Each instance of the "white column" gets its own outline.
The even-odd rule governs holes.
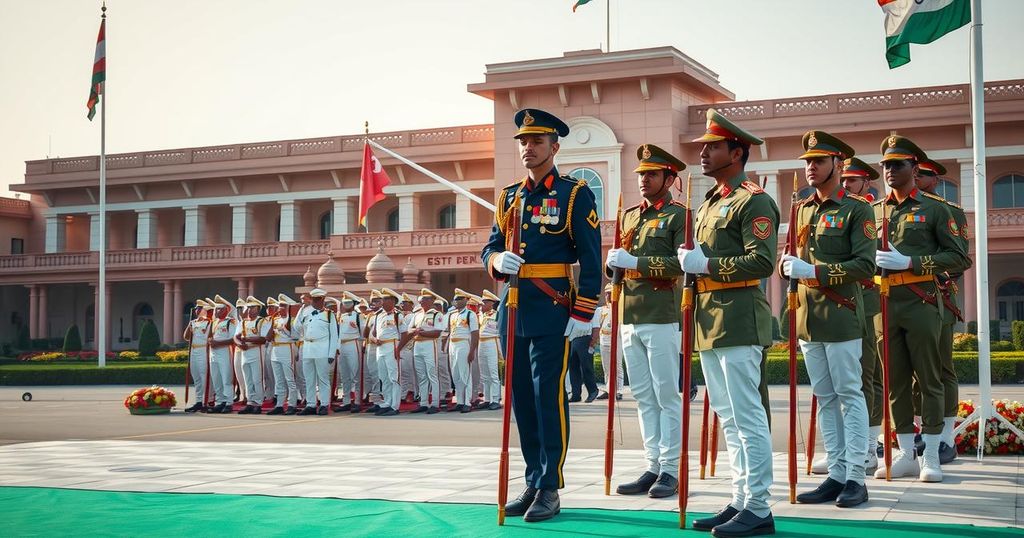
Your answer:
[[[972,159],[958,159],[957,161],[960,166],[960,180],[959,191],[960,197],[959,204],[966,212],[974,212],[976,209],[975,205],[976,203],[974,193],[974,168]]]
[[[66,227],[66,215],[47,215],[45,218],[46,227],[45,238],[45,253],[54,253],[64,251],[65,247]]]
[[[780,194],[779,190],[778,175],[779,174],[777,170],[771,171],[761,171],[757,172],[759,181],[763,178],[767,178],[764,189],[775,201],[777,205],[781,206],[779,199]]]
[[[90,222],[90,245],[89,250],[98,252],[100,244],[100,231],[99,212],[89,212]],[[109,212],[107,213],[108,221],[108,236],[104,246],[109,246]]]
[[[291,200],[279,201],[280,209],[280,241],[294,241],[299,239],[298,231],[299,215],[300,208],[295,201]]]
[[[157,214],[150,209],[136,209],[137,219],[137,248],[153,248],[157,246]]]
[[[183,208],[185,213],[185,231],[184,246],[198,246],[204,243],[205,239],[206,215],[206,208],[203,206],[197,206],[186,206]]]
[[[341,197],[337,198],[332,198],[333,204],[333,234],[347,234],[352,232],[352,228],[355,212],[354,199],[350,197]]]
[[[232,209],[232,244],[245,244],[250,242],[252,238],[252,226],[253,208],[250,204],[244,203],[234,203],[230,204]]]
[[[472,200],[468,197],[462,194],[456,194],[456,203],[455,228],[467,228],[471,227],[472,221]]]
[[[414,193],[404,193],[398,195],[399,207],[399,231],[413,231],[418,221],[419,209],[417,202],[419,197]]]

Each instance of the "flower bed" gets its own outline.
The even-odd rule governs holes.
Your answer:
[[[996,418],[989,418],[985,429],[984,450],[985,454],[996,454],[1003,455],[1024,454],[1024,441],[1011,431]],[[1024,406],[1021,402],[1008,400],[993,400],[992,404],[995,412],[1002,416],[1019,429],[1024,429]],[[976,453],[978,448],[978,422],[973,420],[955,440],[959,453]],[[959,403],[958,416],[958,424],[975,410],[973,400],[964,400]]]
[[[73,361],[96,361],[99,354],[95,351],[90,351],[70,352],[66,353],[59,351],[36,351],[19,354],[18,361],[41,362],[64,361],[70,360]],[[118,356],[111,352],[106,352],[107,359],[114,359]]]
[[[183,362],[188,360],[189,356],[189,351],[187,350],[182,350],[160,351],[156,352],[157,358],[162,362]]]
[[[124,406],[133,414],[149,414],[168,413],[173,406],[176,405],[176,398],[173,392],[158,386],[154,385],[147,388],[141,388],[134,391],[127,396],[124,401]]]
[[[118,353],[118,359],[131,360],[137,360],[140,356],[138,351],[127,350],[122,352]]]

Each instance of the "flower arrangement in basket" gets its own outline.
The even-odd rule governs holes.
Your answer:
[[[176,404],[176,398],[173,392],[164,388],[155,385],[147,388],[141,388],[134,391],[127,396],[124,401],[124,406],[129,410],[132,415],[161,414],[169,413],[171,408]]]
[[[984,439],[984,450],[985,454],[1007,455],[1012,454],[1024,454],[1024,440],[1018,437],[995,418],[989,418],[986,425]],[[1002,400],[992,400],[992,409],[1020,429],[1024,429],[1024,404],[1018,401]],[[956,445],[960,453],[975,453],[978,448],[978,424],[976,421],[967,426],[961,434],[956,437]],[[959,403],[958,416],[958,424],[975,410],[973,400],[964,400]]]

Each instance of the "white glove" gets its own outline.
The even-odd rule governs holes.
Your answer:
[[[783,262],[782,267],[783,274],[791,278],[802,279],[812,279],[816,278],[815,266],[799,258],[787,254],[782,257]]]
[[[638,261],[637,257],[632,255],[626,250],[619,248],[614,248],[609,250],[605,265],[615,268],[626,269],[636,269],[638,265]]]
[[[890,247],[889,251],[878,250],[876,254],[876,264],[881,268],[889,270],[905,270],[911,267],[911,258],[900,253],[894,248]]]
[[[519,271],[520,267],[524,262],[523,258],[508,251],[504,251],[494,256],[496,256],[492,263],[492,265],[498,272],[509,275],[516,275]]]
[[[699,243],[693,250],[688,250],[680,247],[677,252],[677,257],[684,272],[692,274],[704,274],[708,273],[708,258],[704,253]]]
[[[590,322],[581,321],[570,316],[569,320],[566,327],[564,335],[570,341],[583,336],[589,336],[593,330]]]

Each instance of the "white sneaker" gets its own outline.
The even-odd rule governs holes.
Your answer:
[[[828,474],[827,456],[823,456],[813,461],[811,469],[812,474],[819,475],[823,475]]]
[[[916,455],[913,451],[909,452],[900,451],[894,451],[892,465],[891,478],[912,477],[920,474],[920,470],[919,464],[915,457]],[[886,469],[884,465],[879,464],[874,474],[875,478],[886,479]]]
[[[870,451],[866,456],[864,466],[866,474],[870,474],[877,469],[878,465],[878,460],[877,456],[874,451]]]
[[[924,436],[927,446],[921,459],[922,460],[919,478],[922,482],[942,482],[942,474],[938,450],[940,435],[928,435]]]

